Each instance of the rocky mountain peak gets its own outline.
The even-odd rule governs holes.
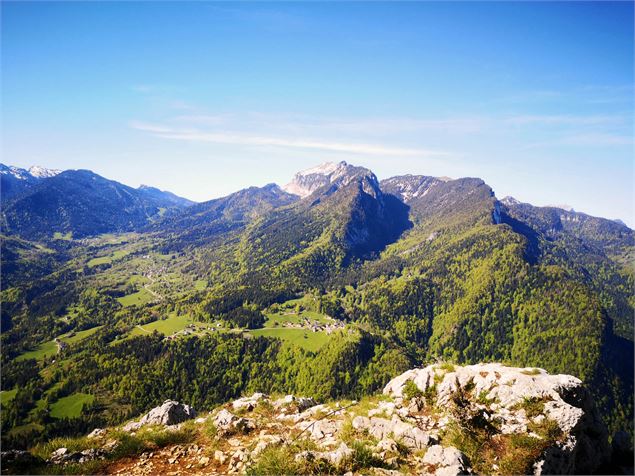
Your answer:
[[[446,182],[445,178],[438,178],[429,176],[417,175],[409,175],[396,176],[381,181],[381,186],[383,191],[398,197],[403,201],[407,203],[417,198],[420,198],[426,195],[436,186],[441,183]]]
[[[18,167],[12,166],[8,166],[0,163],[0,174],[7,176],[11,176],[19,180],[27,180],[31,177],[27,170]]]
[[[312,168],[301,171],[295,174],[292,181],[282,187],[286,192],[303,198],[308,196],[320,188],[330,185],[334,185],[338,187],[345,186],[356,180],[362,180],[363,187],[366,192],[374,195],[379,189],[378,181],[375,175],[368,169],[351,165],[344,161],[338,163],[330,162],[326,162]]]
[[[500,200],[501,203],[507,206],[512,206],[521,204],[521,202],[513,197],[511,196],[506,196]]]
[[[50,169],[40,166],[34,165],[29,168],[28,171],[32,176],[39,178],[49,178],[60,174],[63,170],[55,169]]]

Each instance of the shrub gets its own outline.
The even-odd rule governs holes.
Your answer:
[[[403,394],[406,399],[410,400],[424,396],[424,394],[414,382],[413,380],[408,380],[404,386]]]
[[[271,446],[265,449],[260,455],[256,463],[247,470],[248,475],[253,476],[290,475],[302,474],[301,466],[295,462],[295,455],[287,445],[283,446]]]
[[[265,449],[260,455],[255,463],[247,470],[247,474],[251,476],[289,475],[310,474],[337,474],[333,466],[322,461],[309,461],[295,462],[295,455],[306,450],[315,450],[316,446],[313,441],[306,439],[294,441],[291,445],[271,446]]]
[[[211,418],[208,418],[205,422],[203,428],[203,432],[208,438],[212,439],[216,438],[217,434],[218,434],[218,430],[216,426]]]
[[[538,397],[524,397],[523,401],[517,405],[521,408],[524,409],[528,418],[533,418],[544,413],[544,403],[549,399]]]
[[[455,367],[452,363],[446,362],[442,363],[441,363],[438,368],[445,371],[446,373],[453,372],[455,371]]]

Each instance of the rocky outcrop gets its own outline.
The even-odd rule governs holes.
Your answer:
[[[483,402],[480,409],[491,422],[495,422],[501,434],[532,434],[532,428],[547,421],[555,422],[561,434],[555,445],[545,449],[534,465],[534,474],[590,474],[609,460],[611,452],[608,442],[608,434],[590,394],[578,378],[568,375],[550,375],[545,370],[532,368],[513,368],[493,363],[460,367],[449,365],[433,365],[420,369],[410,370],[390,381],[384,389],[384,393],[402,402],[413,389],[434,399],[438,407],[450,408],[457,392],[468,389],[473,399]]]
[[[76,463],[83,463],[97,459],[104,459],[107,454],[107,450],[91,448],[81,451],[73,452],[64,447],[62,447],[52,452],[48,462],[53,464]]]
[[[231,435],[235,433],[247,433],[255,428],[255,424],[253,420],[248,418],[238,417],[225,409],[223,409],[215,416],[214,423],[219,435]]]
[[[292,395],[287,395],[281,399],[275,401],[273,404],[275,408],[284,408],[288,409],[293,408],[299,412],[304,412],[304,411],[317,405],[317,402],[313,398],[301,397],[296,397]]]
[[[196,412],[191,406],[171,400],[166,400],[162,405],[154,408],[147,413],[137,422],[130,422],[123,427],[123,431],[135,431],[144,425],[175,425],[196,417]]]
[[[235,411],[249,411],[253,410],[257,406],[260,401],[268,400],[269,397],[265,394],[261,393],[254,393],[251,397],[247,397],[241,398],[232,402],[232,406]]]

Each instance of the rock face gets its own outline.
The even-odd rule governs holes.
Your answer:
[[[420,369],[410,370],[390,381],[384,389],[384,394],[402,400],[413,383],[422,394],[433,395],[440,407],[450,406],[454,396],[459,389],[470,389],[470,393],[489,404],[483,407],[491,420],[498,423],[502,434],[520,433],[530,435],[532,423],[539,424],[549,420],[555,422],[562,434],[556,445],[546,449],[534,466],[534,474],[589,474],[607,462],[611,453],[608,443],[608,434],[590,394],[579,379],[569,375],[551,375],[542,369],[506,367],[500,364],[493,363],[465,366],[433,365]],[[532,408],[538,415],[527,415]]]
[[[281,188],[288,193],[305,198],[320,189],[343,187],[356,180],[361,180],[361,185],[366,193],[375,197],[379,190],[379,184],[374,174],[369,170],[362,167],[356,167],[343,161],[338,163],[326,162],[316,167],[299,172],[295,174],[291,182]]]

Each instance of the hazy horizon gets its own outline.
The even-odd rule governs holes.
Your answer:
[[[621,220],[633,228],[633,5],[629,3],[400,3],[396,4],[164,3],[6,3],[2,3],[3,163],[24,167],[35,165],[64,169],[84,168],[131,186],[151,185],[197,201],[213,199],[252,185],[288,182],[294,173],[322,162],[343,160],[372,169],[380,179],[403,174],[483,178],[500,198],[508,195],[539,206],[564,204],[591,215]]]

